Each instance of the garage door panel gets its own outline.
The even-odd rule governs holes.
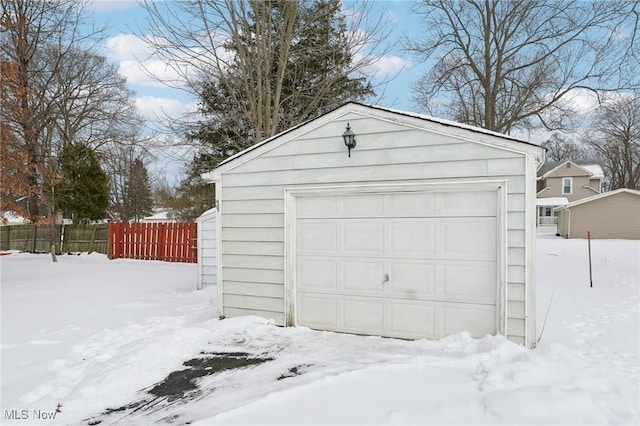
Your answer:
[[[342,213],[341,217],[348,218],[384,217],[384,196],[380,194],[365,194],[361,195],[343,196],[339,198],[342,200]]]
[[[398,257],[403,255],[414,256],[428,256],[436,253],[436,219],[427,219],[422,221],[410,220],[405,222],[393,221],[389,223],[389,243],[390,241],[389,255]]]
[[[496,212],[497,196],[497,192],[481,191],[465,191],[463,192],[453,192],[442,194],[442,216],[495,216]]]
[[[357,222],[353,221],[342,224],[342,233],[343,237],[342,244],[342,251],[346,254],[357,254],[361,255],[367,253],[374,255],[381,255],[384,251],[384,223],[380,221],[370,222]]]
[[[442,225],[442,254],[447,257],[454,259],[477,260],[495,260],[497,253],[496,222],[495,218],[474,218],[472,219],[444,219]]]
[[[334,196],[315,196],[313,197],[298,198],[296,204],[296,214],[298,219],[309,218],[319,218],[336,217],[338,214],[338,198]]]
[[[455,262],[442,264],[442,296],[453,301],[472,303],[491,304],[496,304],[496,289],[497,281],[495,263],[491,262]]]
[[[385,210],[387,217],[432,217],[439,216],[441,212],[439,211],[437,203],[437,193],[399,193],[397,194],[388,194],[385,198]]]
[[[297,228],[298,237],[297,248],[300,253],[311,252],[324,252],[330,254],[336,253],[337,247],[338,224],[334,223],[303,221],[299,221]]]
[[[431,305],[412,303],[390,302],[388,310],[389,312],[389,334],[407,337],[418,337],[434,338],[438,337],[436,317],[436,307]]]
[[[316,257],[305,257],[299,256],[297,262],[298,281],[300,289],[305,290],[310,290],[314,289],[323,291],[330,290],[338,291],[338,261],[330,259],[319,259]]]
[[[495,334],[496,330],[496,313],[495,306],[487,305],[463,304],[447,304],[442,306],[442,335],[448,335],[463,331],[469,332],[473,338],[479,338],[483,337],[487,334]]]
[[[383,289],[384,273],[384,264],[379,261],[355,261],[345,259],[343,262],[343,275],[342,288],[346,291],[357,291],[364,292],[368,294],[381,294]]]
[[[432,263],[427,263],[419,262],[410,263],[399,261],[390,261],[389,281],[387,285],[389,289],[389,296],[397,298],[401,298],[412,299],[418,297],[431,297],[435,296],[436,282],[436,265]]]
[[[320,296],[304,293],[299,293],[297,300],[297,304],[298,320],[300,324],[312,327],[327,327],[335,330],[338,325],[339,301],[334,297],[318,297]]]
[[[380,299],[361,300],[357,299],[345,298],[342,300],[343,312],[343,327],[348,331],[359,333],[364,333],[379,334],[384,325],[384,301]]]

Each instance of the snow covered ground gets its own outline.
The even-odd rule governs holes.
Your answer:
[[[545,329],[538,348],[531,351],[496,336],[475,340],[462,333],[437,341],[407,341],[337,334],[300,328],[279,328],[256,316],[217,321],[215,289],[195,290],[196,265],[109,259],[101,255],[61,256],[56,265],[45,255],[13,254],[1,257],[1,424],[147,424],[157,422],[217,424],[640,424],[640,382],[640,241],[592,241],[594,288],[589,288],[586,240],[564,240],[551,235],[538,236],[538,320],[540,328],[551,302]],[[212,359],[222,352],[261,361],[246,367],[205,375],[216,368],[204,367],[196,389],[183,392],[184,398],[158,397],[153,391],[171,372],[189,369],[182,363],[196,359]]]

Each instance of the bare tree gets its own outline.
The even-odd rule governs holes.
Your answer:
[[[105,58],[88,49],[73,48],[69,52],[59,71],[53,76],[58,96],[50,101],[55,105],[56,116],[55,125],[56,140],[63,146],[80,141],[96,150],[109,142],[118,141],[131,125],[136,125],[138,117],[131,90],[127,88],[126,79],[119,74],[116,67],[108,62]]]
[[[640,96],[625,94],[614,101],[606,102],[599,108],[589,134],[588,142],[604,165],[609,190],[621,188],[640,189]]]
[[[98,154],[104,169],[109,179],[109,214],[112,219],[124,221],[128,220],[127,205],[127,189],[129,182],[129,176],[134,160],[140,159],[144,162],[153,158],[152,150],[157,134],[145,131],[143,119],[136,115],[137,120],[130,120],[128,127],[119,129],[113,139],[100,146]]]
[[[23,182],[16,188],[25,191],[22,195],[28,197],[28,217],[34,223],[43,221],[40,211],[40,204],[48,205],[48,221],[52,226],[51,250],[52,260],[56,262],[54,238],[54,208],[55,186],[60,180],[56,162],[49,147],[56,108],[50,100],[56,96],[54,77],[60,69],[73,44],[81,44],[89,40],[79,32],[82,21],[82,5],[72,1],[45,2],[30,0],[0,0],[2,9],[0,17],[0,58],[4,69],[11,71],[2,77],[3,96],[0,121],[5,121],[4,130],[11,133],[11,138],[2,138],[2,143],[14,143],[3,150],[13,152],[16,157],[22,157],[22,163],[12,163],[17,168],[12,174]],[[10,206],[14,203],[15,194],[3,194],[3,204]],[[48,195],[44,193],[44,187],[49,187]],[[36,239],[34,226],[34,244]]]
[[[107,62],[105,58],[89,50],[74,49],[70,54],[60,72],[55,76],[59,95],[56,99],[52,100],[56,105],[57,116],[53,132],[56,137],[57,146],[51,148],[55,152],[69,144],[81,142],[94,150],[109,178],[109,212],[116,217],[121,219],[124,205],[124,190],[131,165],[135,158],[150,157],[149,150],[153,144],[153,135],[144,130],[144,120],[138,112],[133,100],[133,93],[127,88],[126,79],[119,74],[115,66]]]
[[[0,102],[0,120],[3,124],[2,152],[8,152],[14,161],[3,163],[3,182],[2,199],[3,209],[19,211],[14,201],[17,196],[27,196],[29,200],[27,216],[32,223],[46,222],[52,225],[52,256],[55,262],[55,248],[53,243],[56,201],[56,187],[62,178],[59,157],[62,147],[78,143],[97,149],[109,143],[121,143],[123,130],[136,120],[135,107],[125,81],[105,58],[96,53],[98,44],[103,40],[104,32],[91,26],[85,10],[86,0],[41,1],[37,0],[0,0],[2,8],[0,35],[0,59],[2,66],[2,98]],[[5,176],[17,177],[20,184],[13,184],[10,192],[5,191]],[[46,207],[47,217],[43,218],[43,207]]]
[[[547,161],[579,160],[584,159],[590,156],[588,147],[571,138],[562,135],[558,133],[553,133],[548,140],[542,143],[541,146],[547,149],[546,156]]]
[[[591,1],[526,0],[520,1],[497,0],[491,1],[424,0],[413,10],[422,16],[425,30],[424,40],[406,40],[406,47],[420,59],[432,63],[430,70],[416,84],[416,101],[432,113],[443,112],[457,120],[500,132],[510,133],[514,128],[528,128],[541,126],[553,130],[565,128],[573,112],[565,97],[573,90],[581,88],[597,91],[609,91],[638,87],[638,43],[636,39],[638,24],[638,3],[627,1]]]
[[[58,96],[56,78],[74,46],[86,44],[99,33],[92,31],[82,33],[80,27],[84,24],[83,5],[75,0],[48,2],[33,0],[0,0],[2,8],[0,34],[0,56],[4,65],[13,72],[3,76],[2,84],[6,95],[2,100],[5,105],[0,111],[7,130],[13,133],[16,146],[12,148],[25,154],[25,162],[20,172],[29,200],[28,218],[34,223],[41,220],[39,209],[40,203],[50,204],[43,199],[42,189],[45,184],[52,185],[56,177],[55,163],[52,159],[49,144],[57,112],[55,103],[50,101]]]
[[[251,128],[250,138],[253,143],[301,122],[300,117],[312,115],[323,101],[332,96],[336,86],[342,84],[345,75],[362,76],[387,51],[382,47],[389,27],[384,20],[368,21],[370,5],[365,2],[356,3],[357,10],[349,15],[350,26],[343,33],[351,58],[346,69],[324,75],[321,84],[316,84],[313,94],[303,90],[285,92],[286,81],[294,71],[302,75],[310,70],[301,69],[293,70],[290,63],[292,48],[298,41],[297,24],[306,4],[312,4],[314,0],[288,1],[236,0],[191,0],[166,4],[144,0],[144,6],[148,13],[150,35],[143,36],[153,54],[170,65],[176,76],[175,83],[180,82],[186,90],[200,98],[204,82],[212,82],[230,98],[228,105],[239,109],[238,114],[245,118]],[[304,105],[308,111],[296,111],[295,117],[290,116],[291,110],[284,107],[291,104]],[[318,61],[331,61],[331,52],[315,51]],[[324,3],[339,7],[341,3],[331,0]]]

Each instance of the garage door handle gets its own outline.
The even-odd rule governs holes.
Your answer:
[[[384,274],[384,279],[383,284],[387,283],[388,281],[389,283],[389,274]]]

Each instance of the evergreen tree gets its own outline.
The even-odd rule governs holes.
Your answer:
[[[109,199],[108,182],[106,175],[101,168],[95,153],[91,148],[81,143],[66,145],[62,150],[59,159],[63,176],[63,180],[55,190],[57,207],[71,217],[75,223],[105,219]]]
[[[174,211],[184,220],[192,220],[213,205],[213,186],[202,182],[200,174],[208,171],[227,158],[266,138],[321,115],[351,100],[362,100],[374,94],[371,82],[353,69],[353,41],[349,36],[340,0],[318,0],[298,3],[293,32],[295,36],[286,48],[272,41],[278,39],[291,16],[291,5],[285,0],[276,0],[258,4],[251,12],[252,22],[243,23],[246,30],[231,38],[223,47],[236,58],[231,61],[224,78],[202,78],[200,94],[200,111],[205,118],[186,136],[200,145],[201,151],[188,166],[189,172],[168,204],[182,206]],[[261,68],[260,73],[268,75],[267,81],[246,78],[246,52],[260,51],[265,38],[273,51],[264,57],[271,61],[271,69]],[[255,106],[246,94],[247,84],[253,84],[251,90],[256,93],[264,91],[263,99],[272,99],[274,103]],[[257,109],[269,109],[270,120],[276,120],[275,126],[263,122],[261,127],[257,126],[255,115],[246,113]],[[270,95],[280,93],[279,98]],[[264,129],[274,127],[270,132]]]
[[[286,0],[267,2],[253,11],[253,22],[246,23],[247,31],[231,39],[224,47],[236,58],[227,69],[225,77],[217,79],[202,78],[200,95],[200,111],[207,119],[201,122],[188,136],[201,144],[206,155],[197,157],[201,160],[209,158],[209,169],[230,156],[266,138],[327,112],[350,100],[361,100],[374,94],[371,84],[365,77],[359,77],[352,72],[352,46],[339,0],[320,0],[299,3],[295,20],[294,37],[285,58],[284,47],[273,43],[274,54],[270,55],[271,67],[268,87],[264,87],[261,81],[253,81],[260,86],[252,87],[253,92],[280,93],[278,104],[252,106],[250,99],[242,94],[247,90],[239,52],[260,50],[263,39],[276,40],[289,16]],[[256,127],[255,123],[245,112],[256,108],[265,108],[275,111],[271,117],[278,117],[273,131],[268,133]],[[281,81],[279,70],[283,70],[282,61],[286,63]]]
[[[138,222],[143,218],[153,213],[153,198],[147,170],[143,163],[140,159],[136,159],[132,162],[129,175],[125,197],[125,215],[127,220],[131,220]]]

